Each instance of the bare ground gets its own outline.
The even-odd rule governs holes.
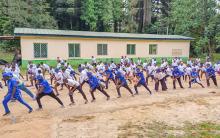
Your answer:
[[[44,109],[43,111],[35,111],[29,115],[26,109],[21,105],[17,103],[10,103],[9,106],[12,112],[12,115],[5,117],[0,117],[0,137],[3,138],[30,138],[46,138],[50,137],[59,138],[85,138],[103,138],[130,137],[134,138],[138,137],[198,137],[203,136],[192,129],[201,130],[200,126],[204,126],[215,135],[209,135],[206,137],[220,137],[220,89],[213,86],[203,89],[195,85],[192,89],[188,89],[187,83],[184,83],[186,89],[171,90],[172,86],[169,79],[169,91],[156,93],[155,91],[151,97],[143,88],[139,88],[140,95],[133,97],[130,96],[128,92],[123,89],[122,92],[122,98],[118,100],[114,85],[111,82],[111,87],[107,91],[111,96],[111,101],[106,101],[104,96],[98,92],[95,93],[97,99],[95,103],[84,104],[81,95],[76,91],[75,96],[76,105],[72,106],[68,106],[69,102],[68,94],[66,89],[62,91],[60,97],[66,106],[66,108],[60,108],[58,104],[54,100],[49,97],[43,97],[42,102]],[[27,94],[23,94],[24,98],[35,110],[37,107],[37,103],[25,95]],[[87,85],[83,88],[88,98],[91,99]],[[0,92],[0,98],[2,99],[6,91]],[[3,107],[1,104],[0,114],[3,114]],[[150,88],[153,89],[153,83],[150,83]]]

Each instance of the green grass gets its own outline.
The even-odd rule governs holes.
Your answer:
[[[220,53],[217,53],[213,54],[213,61],[215,62],[220,61]]]
[[[5,51],[0,49],[0,59],[2,59],[10,63],[13,59],[14,55],[14,53],[12,52],[3,52]]]
[[[169,126],[162,122],[159,122],[145,123],[145,121],[141,121],[139,122],[128,122],[125,124],[119,127],[118,132],[119,130],[119,134],[118,137],[121,138],[126,138],[127,136],[134,137],[142,138],[146,137],[157,138],[161,137],[168,138],[215,138],[220,138],[220,124],[216,124],[211,122],[203,122],[198,124],[184,123],[186,124],[182,127],[175,127]]]

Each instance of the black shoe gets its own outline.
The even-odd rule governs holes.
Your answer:
[[[44,109],[41,107],[40,106],[39,108],[35,110],[39,111]]]
[[[33,112],[33,109],[31,109],[27,112],[29,113]]]
[[[6,112],[8,113],[3,114],[3,116],[6,116],[10,114],[10,112]]]
[[[107,101],[110,100],[110,97],[107,97]]]
[[[85,103],[86,105],[88,102],[88,100],[86,100]]]
[[[69,106],[75,105],[74,101],[73,103],[70,103]]]
[[[95,102],[95,99],[92,99],[91,102]]]

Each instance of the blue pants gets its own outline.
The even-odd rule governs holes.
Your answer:
[[[8,105],[8,103],[11,99],[11,94],[9,94],[5,96],[3,101],[3,105],[5,110],[5,113],[9,113],[10,111]],[[16,100],[20,102],[20,103],[24,105],[30,110],[32,110],[32,108],[25,102],[21,96],[22,95],[19,95],[15,97]]]
[[[19,89],[25,92],[33,99],[36,97],[34,95],[24,84],[23,82],[22,84],[18,86]]]

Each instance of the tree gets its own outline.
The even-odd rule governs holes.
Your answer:
[[[1,23],[0,27],[0,31],[1,35],[12,35],[15,27],[22,27],[41,28],[56,28],[56,23],[54,19],[49,15],[48,8],[48,3],[44,0],[34,0],[30,1],[22,0],[9,0],[11,1],[6,0],[2,0],[0,3],[1,8],[0,9],[0,23]],[[1,43],[5,48],[9,48],[8,45],[10,45],[10,48],[14,48],[12,47],[18,46],[18,41],[6,41]]]
[[[95,14],[95,1],[93,0],[84,0],[82,1],[81,18],[84,22],[85,20],[85,24],[90,27],[89,28],[88,30],[95,31],[97,28],[96,29],[97,25],[97,20],[98,20],[96,15]]]
[[[121,26],[123,15],[123,1],[121,0],[113,0],[113,4],[112,2],[114,8],[113,11],[113,18],[114,22],[113,20],[114,24],[114,32],[120,32],[121,30]]]

